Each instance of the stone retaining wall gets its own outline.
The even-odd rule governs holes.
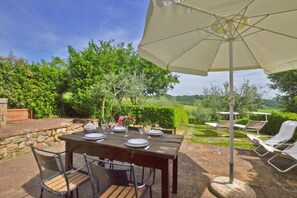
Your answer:
[[[34,144],[35,146],[45,148],[52,145],[59,144],[61,141],[58,137],[64,134],[69,134],[74,132],[83,130],[82,124],[71,124],[70,126],[66,127],[57,128],[48,130],[41,130],[33,132],[30,132],[16,136],[0,139],[0,161],[8,159],[13,158],[20,155],[31,152],[30,144]]]

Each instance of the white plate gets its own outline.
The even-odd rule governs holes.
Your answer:
[[[83,138],[87,140],[95,140],[104,139],[106,136],[104,134],[100,133],[88,133],[90,134],[85,134]]]
[[[119,127],[115,127],[111,130],[114,132],[125,132],[126,128],[121,126]]]
[[[159,130],[158,130],[150,130],[148,133],[148,135],[153,136],[161,136],[165,134],[161,131]]]
[[[126,145],[130,147],[134,147],[137,148],[141,147],[145,147],[149,145],[149,142],[148,142],[145,144],[130,144],[127,142],[129,141],[125,142],[125,146]]]
[[[133,138],[135,139],[130,139],[126,142],[129,144],[134,145],[144,145],[148,144],[148,141],[145,139],[137,138]]]

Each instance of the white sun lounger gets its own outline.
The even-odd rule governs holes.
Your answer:
[[[276,154],[271,158],[268,161],[268,163],[280,172],[286,172],[297,166],[297,142],[296,142],[285,149],[284,150],[280,150],[274,147],[263,144],[263,147],[269,152]],[[277,164],[272,160],[279,156],[285,159],[288,159],[294,162],[292,164],[285,168],[278,167]]]
[[[218,123],[206,123],[204,124],[215,128],[216,128],[216,130],[218,134],[218,136],[223,136],[220,134],[220,130],[228,130],[230,127],[230,121],[228,120],[219,120]]]
[[[222,130],[229,130],[230,126],[230,121],[228,120],[220,120],[216,123],[212,122],[206,122],[205,125],[216,128],[218,135],[218,136],[222,136],[219,131]],[[223,115],[225,115],[227,116],[231,113],[227,112],[217,112],[218,114]],[[238,119],[237,118],[238,112],[234,112],[233,114],[234,116],[234,120]],[[235,124],[234,125],[235,127]]]
[[[291,140],[294,134],[297,127],[297,121],[287,121],[283,122],[279,131],[276,135],[271,138],[267,140],[262,140],[258,137],[254,135],[250,134],[247,134],[248,138],[254,143],[260,145],[254,150],[259,156],[263,156],[270,152],[269,151],[263,152],[265,153],[260,153],[260,148],[262,147],[266,148],[262,145],[272,146],[271,147],[277,148],[281,145],[285,145],[283,144],[290,140]]]
[[[268,122],[268,115],[272,115],[270,113],[258,112],[248,112],[248,121],[247,125],[235,124],[234,126],[240,129],[245,130],[248,134],[248,132],[253,131],[257,133],[258,137],[260,136],[259,132]],[[257,115],[263,115],[265,116],[265,120],[261,121],[262,120],[250,120],[250,114]]]

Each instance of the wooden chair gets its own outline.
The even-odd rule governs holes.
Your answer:
[[[38,166],[40,173],[41,180],[40,184],[41,186],[41,190],[40,197],[42,197],[44,189],[54,194],[59,195],[65,195],[65,197],[72,197],[73,193],[72,193],[75,189],[78,198],[78,187],[89,179],[89,175],[85,173],[80,170],[86,166],[76,169],[72,169],[66,172],[62,159],[61,155],[65,152],[52,152],[37,148],[31,145],[32,150]],[[44,170],[47,170],[55,172],[50,176],[46,178]]]
[[[85,159],[90,177],[91,177],[92,188],[93,192],[93,197],[121,197],[130,198],[134,197],[138,198],[143,196],[149,188],[150,194],[150,198],[152,195],[151,186],[153,185],[155,176],[155,170],[152,168],[148,176],[141,184],[137,183],[135,172],[135,168],[134,164],[130,164],[114,162],[110,161],[102,160],[84,154]],[[153,179],[149,185],[148,183],[153,175]],[[97,185],[97,189],[95,188]]]

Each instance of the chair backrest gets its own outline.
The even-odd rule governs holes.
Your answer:
[[[129,186],[130,182],[129,181],[131,181],[134,187],[136,195],[138,198],[137,191],[137,185],[135,176],[134,165],[132,164],[126,164],[109,161],[103,160],[98,159],[84,154],[85,159],[87,166],[88,171],[91,178],[93,193],[94,197],[97,196],[94,188],[95,182],[94,177],[98,182],[100,185],[100,182],[105,183],[107,187],[111,185],[128,186]],[[128,175],[130,176],[130,180],[129,180]]]
[[[297,127],[297,121],[287,121],[283,122],[279,131],[275,136],[268,140],[264,142],[266,143],[269,144],[276,144],[276,142],[282,142],[287,141],[293,138],[295,131]]]
[[[60,153],[58,153],[52,152],[37,148],[32,145],[31,144],[31,148],[35,158],[40,172],[41,180],[44,180],[44,173],[42,169],[43,168],[47,170],[54,171],[60,173],[64,173],[64,175],[66,171],[64,166],[63,163]]]
[[[230,121],[228,120],[219,120],[216,126],[218,128],[229,128],[230,126]]]
[[[258,121],[250,120],[246,126],[246,129],[253,129],[257,131],[258,131],[266,125],[267,121]]]

